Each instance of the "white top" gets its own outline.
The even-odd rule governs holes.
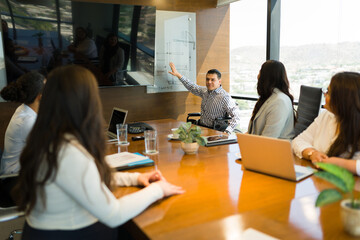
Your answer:
[[[80,42],[76,48],[76,52],[80,53],[84,55],[88,58],[93,59],[91,58],[96,58],[98,57],[97,48],[95,42],[91,39],[87,37],[82,41]]]
[[[44,186],[46,202],[45,208],[39,196],[36,202],[34,208],[26,218],[29,225],[34,228],[46,230],[74,230],[86,227],[98,221],[110,227],[114,227],[118,226],[139,214],[152,203],[162,198],[164,194],[161,188],[157,183],[153,183],[149,186],[136,192],[117,199],[100,179],[99,173],[92,156],[79,144],[77,140],[71,140],[70,144],[66,142],[60,151],[58,160],[59,166],[56,178],[52,181],[50,181]],[[114,177],[117,185],[129,186],[138,184],[137,179],[140,173],[123,173],[117,172]]]
[[[19,159],[21,153],[26,143],[26,139],[34,124],[36,120],[37,115],[35,111],[25,104],[21,104],[16,110],[12,117],[6,130],[4,142],[4,150],[1,161],[0,175],[7,174],[11,174],[18,173],[20,168]]]
[[[326,110],[318,116],[310,126],[295,138],[292,142],[292,148],[295,154],[300,158],[302,158],[302,152],[307,148],[313,148],[317,150],[326,154],[337,137],[336,131],[337,125],[336,119],[334,114]],[[357,175],[360,175],[360,152],[356,152],[352,159],[356,160],[356,169]],[[342,158],[342,155],[338,156]]]

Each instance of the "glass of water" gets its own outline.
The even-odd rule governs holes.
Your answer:
[[[157,139],[157,134],[156,130],[145,130],[144,134],[145,140],[145,154],[149,154],[149,155],[158,153],[157,148],[156,137]]]
[[[128,128],[127,124],[116,124],[117,134],[118,144],[121,145],[129,145],[129,142],[127,140],[127,126]]]

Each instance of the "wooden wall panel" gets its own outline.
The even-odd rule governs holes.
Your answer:
[[[209,69],[216,68],[222,73],[222,80],[223,86],[228,92],[229,88],[229,63],[230,59],[229,54],[229,25],[230,15],[229,6],[225,7],[201,10],[197,12],[197,64],[198,84],[201,84],[204,80]]]
[[[143,121],[148,120],[170,118],[177,119],[179,114],[185,112],[185,103],[188,93],[186,92],[166,93],[146,94],[146,87],[142,86],[137,87],[121,88],[100,88],[100,94],[103,104],[104,117],[107,122],[110,117],[113,106],[114,107],[118,107],[124,109],[129,110],[127,120],[128,122],[137,121]]]
[[[208,69],[213,68],[219,69],[223,74],[222,81],[225,89],[229,90],[229,6],[215,8],[217,0],[102,0],[102,2],[113,3],[148,5],[156,6],[158,10],[183,11],[196,12],[197,24],[197,82],[201,85],[205,85],[205,75]],[[173,118],[182,121],[186,120],[187,113],[192,112],[200,112],[200,107],[201,99],[187,92],[146,94],[146,87],[141,87],[109,88],[100,88],[100,94],[103,105],[104,117],[107,122],[114,106],[117,106],[129,110],[128,121],[139,121],[168,118]],[[3,137],[9,120],[17,105],[10,103],[0,103],[0,147],[3,148]]]

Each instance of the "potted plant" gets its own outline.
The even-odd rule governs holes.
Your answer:
[[[322,191],[319,195],[316,201],[315,206],[320,207],[343,199],[343,194],[350,195],[350,199],[346,199],[341,201],[341,216],[345,231],[354,236],[360,236],[360,201],[354,198],[353,191],[355,184],[355,180],[353,174],[345,169],[341,167],[332,164],[326,163],[315,163],[318,167],[324,170],[324,171],[315,172],[315,176],[319,177],[331,183],[337,187],[340,191],[336,189],[327,189]]]
[[[185,153],[188,154],[193,154],[197,153],[199,146],[200,145],[204,146],[207,142],[206,138],[201,136],[201,128],[198,126],[192,126],[191,122],[187,122],[187,123],[181,125],[175,132],[175,133],[179,134],[179,138],[181,141],[181,146]]]

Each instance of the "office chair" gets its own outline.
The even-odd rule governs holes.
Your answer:
[[[300,95],[298,104],[297,113],[297,121],[294,128],[295,136],[293,137],[295,137],[305,130],[314,120],[318,115],[321,106],[322,92],[321,88],[312,87],[303,85],[301,85],[300,91]]]
[[[214,129],[218,131],[225,131],[229,124],[229,120],[231,120],[231,117],[227,116],[224,117],[215,119],[212,129]],[[187,117],[186,122],[190,122],[193,124],[202,126],[199,121],[201,116],[201,113],[197,112],[198,113],[189,113]],[[194,118],[190,118],[193,117],[198,117],[198,119]],[[204,127],[208,127],[206,126],[204,126]]]
[[[8,230],[10,235],[6,238],[10,240],[15,238],[14,237],[14,236],[22,233],[22,229],[19,228],[22,227],[24,223],[24,213],[18,211],[16,206],[10,206],[8,205],[8,201],[6,200],[1,199],[0,214],[0,229],[2,229],[1,233],[2,231],[1,237],[3,237],[5,232],[3,231]],[[15,174],[10,174],[6,175],[2,175],[0,176],[0,180],[7,178],[17,177],[19,175]],[[0,198],[4,195],[2,194],[1,194]],[[17,219],[21,217],[23,218],[19,219]],[[14,229],[16,230],[11,230]]]

